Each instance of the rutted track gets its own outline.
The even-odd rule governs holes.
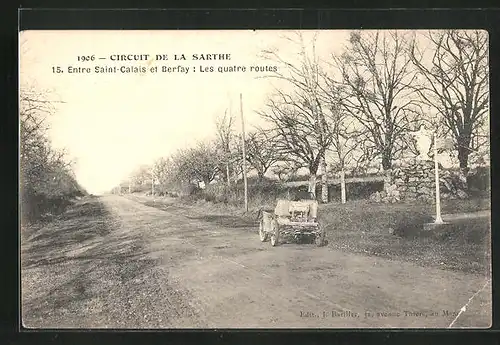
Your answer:
[[[259,242],[255,227],[228,217],[225,222],[205,214],[202,209],[192,210],[173,206],[160,210],[117,196],[106,196],[92,201],[104,205],[99,215],[61,220],[40,231],[54,238],[43,246],[35,239],[23,241],[23,271],[24,321],[27,326],[42,327],[211,328],[254,327],[448,327],[467,300],[485,284],[484,277],[436,269],[418,267],[413,264],[340,252],[326,247],[318,248],[313,245],[286,245],[275,247]],[[454,327],[488,327],[491,319],[491,287],[489,284],[474,300],[456,322]],[[92,234],[79,241],[61,241],[63,232],[69,238],[77,236],[86,228]],[[377,315],[376,313],[399,313],[399,316]],[[106,231],[91,231],[99,226]],[[365,317],[366,310],[375,316]],[[404,311],[416,313],[411,316]]]

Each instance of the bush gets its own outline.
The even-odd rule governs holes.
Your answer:
[[[33,190],[26,190],[21,193],[20,204],[21,218],[23,222],[30,223],[42,219],[46,214],[57,215],[63,213],[68,206],[72,204],[71,199],[84,194],[82,192],[72,191],[67,193],[56,195],[50,195],[43,193],[39,193]]]
[[[30,223],[44,218],[46,214],[56,215],[62,213],[71,203],[72,199],[86,195],[86,193],[76,181],[69,171],[64,170],[48,169],[44,170],[40,169],[38,178],[35,179],[25,175],[25,171],[21,170],[21,183],[19,199],[20,205],[20,213],[22,222]]]
[[[70,199],[85,194],[84,190],[78,184],[72,171],[72,163],[68,161],[64,150],[57,150],[53,148],[49,139],[44,119],[55,110],[45,92],[28,85],[24,85],[20,88],[19,117],[20,150],[19,161],[20,193],[20,211],[23,222],[31,222],[39,219],[46,213],[56,214],[62,212],[70,203]]]
[[[209,202],[233,205],[240,205],[244,203],[244,185],[242,181],[228,186],[224,183],[221,182],[208,185],[203,189],[196,193],[191,194],[191,198],[183,198],[187,201],[188,199],[192,200],[201,199]],[[284,185],[277,181],[266,179],[259,180],[257,179],[248,179],[248,187],[249,203],[256,206],[260,206],[274,203],[277,198],[285,196],[288,190]]]

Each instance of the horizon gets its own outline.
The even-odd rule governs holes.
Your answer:
[[[20,85],[36,85],[37,89],[50,90],[51,97],[64,103],[55,104],[56,111],[47,119],[50,125],[49,136],[55,148],[67,150],[70,158],[76,161],[75,174],[79,183],[90,193],[96,194],[108,191],[134,171],[139,165],[152,163],[157,158],[166,156],[192,143],[194,138],[201,140],[213,137],[215,130],[214,120],[232,105],[236,132],[241,132],[239,94],[243,94],[243,108],[246,130],[263,123],[255,112],[263,107],[274,86],[280,82],[259,77],[263,73],[201,73],[184,75],[175,72],[146,75],[139,73],[101,73],[97,74],[73,73],[54,74],[51,70],[40,66],[72,66],[72,73],[79,67],[96,64],[114,66],[109,62],[77,62],[77,52],[82,55],[108,56],[119,54],[151,54],[150,59],[157,54],[183,54],[187,57],[194,54],[222,53],[231,55],[231,61],[169,61],[168,66],[184,65],[191,67],[208,65],[233,66],[266,66],[270,63],[258,56],[263,50],[276,48],[288,59],[296,55],[293,46],[282,37],[297,32],[291,30],[261,31],[244,30],[240,31],[204,31],[202,38],[198,31],[84,31],[80,32],[28,31],[20,33]],[[343,43],[347,30],[319,31],[317,47],[325,57],[334,46],[331,42]],[[313,37],[314,31],[302,31],[303,37]],[[134,68],[142,66],[138,60],[127,65]],[[162,61],[154,61],[159,65],[168,65]],[[118,65],[126,63],[113,62]]]

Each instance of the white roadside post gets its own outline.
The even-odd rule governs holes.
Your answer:
[[[346,196],[345,175],[345,171],[343,168],[341,171],[341,200],[342,204],[345,204],[346,202]]]
[[[438,143],[437,132],[435,132],[434,135],[434,154],[435,176],[435,191],[436,213],[435,224],[442,224],[443,222],[441,215],[440,194],[439,168],[438,159],[438,147],[437,149]]]

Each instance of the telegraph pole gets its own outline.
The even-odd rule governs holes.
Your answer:
[[[244,187],[245,211],[248,212],[248,190],[247,182],[246,161],[246,157],[245,136],[245,130],[244,123],[243,110],[242,95],[240,92],[240,110],[242,125],[242,143],[243,165],[243,169]]]
[[[230,171],[229,166],[229,158],[230,144],[230,140],[228,140],[227,144],[226,142],[227,147],[225,148],[227,157],[225,157],[226,162],[226,172],[227,184],[230,189],[231,183]],[[232,99],[229,95],[229,118],[230,124],[232,121]]]

